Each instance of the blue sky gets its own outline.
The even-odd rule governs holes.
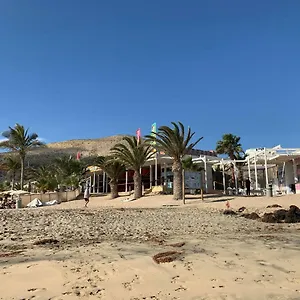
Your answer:
[[[172,121],[181,121],[195,131],[198,136],[205,136],[198,147],[212,150],[224,132],[241,135],[244,148],[281,145],[287,147],[299,147],[300,75],[300,0],[255,0],[251,1],[197,0],[154,0],[150,1],[132,0],[89,1],[65,0],[2,0],[0,4],[0,89],[1,109],[0,132],[17,122],[25,125],[49,142],[81,138],[95,138],[117,134],[134,134],[138,127],[146,135],[155,121],[158,125],[168,125]]]

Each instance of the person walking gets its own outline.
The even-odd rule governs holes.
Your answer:
[[[87,183],[85,188],[84,193],[85,206],[86,208],[89,202],[90,193],[89,188],[89,184]]]
[[[251,183],[248,177],[245,182],[246,188],[246,195],[249,196],[250,196],[250,187]]]

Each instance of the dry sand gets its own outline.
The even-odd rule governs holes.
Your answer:
[[[106,197],[91,198],[90,206],[85,210],[83,200],[72,201],[53,207],[7,211],[0,211],[0,299],[175,299],[300,299],[300,239],[299,234],[300,224],[269,224],[233,216],[225,216],[219,211],[225,208],[225,204],[228,199],[232,208],[238,208],[243,206],[261,213],[268,210],[265,206],[276,203],[286,207],[292,204],[300,205],[300,195],[293,195],[273,198],[255,197],[206,197],[204,202],[191,196],[184,207],[181,202],[171,200],[171,196],[149,196],[136,201],[123,203],[124,198],[110,200]],[[181,253],[177,259],[171,263],[158,264],[152,259],[153,255],[166,251],[177,251]],[[41,245],[34,245],[35,241],[52,238],[56,243]],[[182,247],[175,247],[170,244],[185,242]]]

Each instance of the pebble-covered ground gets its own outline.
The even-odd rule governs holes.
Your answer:
[[[221,211],[217,210],[198,208],[193,207],[189,208],[126,209],[115,209],[111,208],[97,209],[75,209],[63,210],[36,208],[38,209],[4,210],[0,211],[0,247],[5,248],[19,245],[25,247],[32,242],[47,238],[57,239],[61,245],[80,245],[112,240],[127,241],[146,241],[150,239],[166,239],[187,236],[194,238],[208,238],[213,235],[227,236],[238,239],[243,239],[247,236],[258,237],[271,236],[281,238],[283,236],[288,237],[285,233],[297,233],[300,228],[300,224],[267,224],[259,221],[249,220],[236,216],[224,216]]]
[[[190,206],[155,208],[66,208],[61,205],[47,208],[8,210],[0,210],[0,263],[3,267],[0,272],[0,299],[8,300],[51,299],[55,300],[86,299],[122,299],[126,300],[159,299],[206,299],[250,300],[254,299],[285,300],[299,299],[300,265],[299,259],[300,241],[299,233],[300,223],[292,224],[273,224],[247,219],[239,215],[223,215],[224,209]],[[83,205],[75,202],[65,205]],[[256,211],[262,214],[266,208]]]

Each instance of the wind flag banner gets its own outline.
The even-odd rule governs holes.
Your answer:
[[[136,131],[136,133],[137,141],[140,142],[141,134],[141,130],[139,127]]]
[[[151,129],[151,136],[154,136],[155,138],[157,131],[157,127],[156,122],[152,124]],[[155,145],[157,143],[154,141],[153,140],[152,145]]]
[[[76,160],[80,160],[81,156],[81,154],[82,153],[78,152],[77,151]]]

